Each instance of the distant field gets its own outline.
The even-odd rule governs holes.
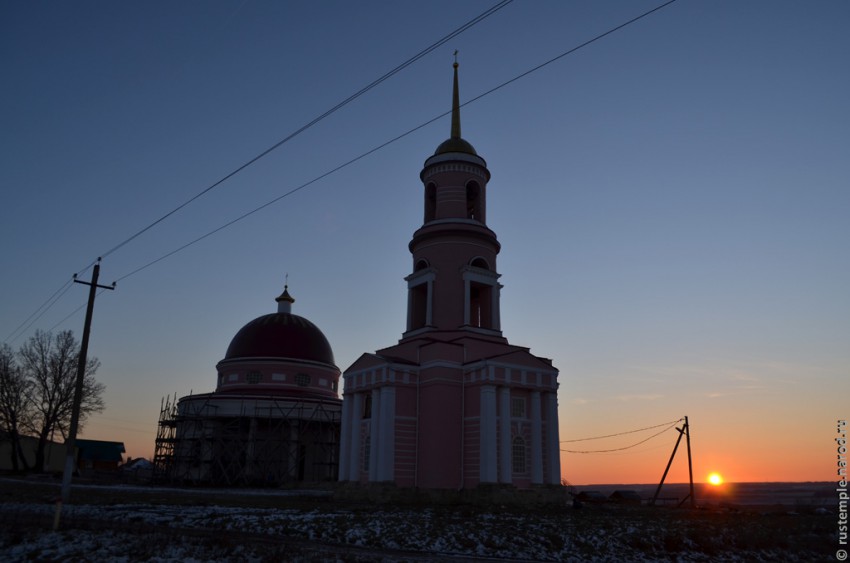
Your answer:
[[[830,482],[777,482],[775,483],[725,483],[719,486],[715,486],[705,483],[695,483],[695,496],[698,505],[725,506],[738,507],[744,509],[760,507],[768,508],[778,506],[823,507],[832,508],[837,505],[836,483]],[[651,499],[658,486],[645,484],[635,485],[612,485],[606,484],[581,486],[575,488],[582,491],[601,491],[606,497],[616,490],[635,490],[644,499]],[[659,494],[659,499],[664,499],[672,503],[683,501],[689,495],[689,485],[685,483],[664,484]]]

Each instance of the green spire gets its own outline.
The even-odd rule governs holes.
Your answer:
[[[456,60],[453,65],[454,70],[453,87],[452,112],[451,125],[451,133],[450,137],[453,139],[461,139],[460,113],[458,75],[458,64]]]
[[[474,155],[478,155],[472,145],[461,137],[460,114],[458,68],[458,64],[456,60],[453,65],[454,71],[451,122],[451,131],[450,138],[445,141],[438,146],[435,155],[453,152],[465,153]],[[457,55],[457,51],[455,51],[455,58]]]

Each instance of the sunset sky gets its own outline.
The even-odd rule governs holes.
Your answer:
[[[405,327],[406,277],[412,266],[407,244],[422,221],[421,164],[450,133],[446,116],[149,267],[139,268],[450,110],[452,52],[459,50],[461,102],[468,101],[663,3],[644,1],[513,1],[120,248],[116,246],[417,53],[497,4],[496,0],[375,2],[187,1],[179,2],[0,2],[0,244],[6,274],[0,279],[0,337],[16,349],[38,329],[81,333],[87,289],[74,283],[37,319],[30,316],[73,276],[104,255],[100,282],[119,284],[96,299],[90,354],[99,358],[107,408],[84,428],[84,438],[124,441],[131,457],[152,456],[161,398],[214,390],[217,364],[237,330],[257,316],[273,312],[287,272],[295,313],[310,319],[326,333],[342,371],[361,354],[396,343]],[[461,130],[489,165],[488,224],[499,236],[503,333],[512,343],[527,346],[561,369],[559,397],[561,441],[620,433],[690,417],[695,479],[717,470],[728,481],[800,481],[835,479],[835,425],[850,414],[850,72],[850,3],[844,1],[680,0],[463,107]],[[602,454],[562,453],[562,474],[572,483],[657,483],[678,435],[672,429],[634,448]],[[602,440],[563,443],[568,450],[617,449],[646,439],[663,427]],[[667,479],[685,481],[688,469],[682,454]]]

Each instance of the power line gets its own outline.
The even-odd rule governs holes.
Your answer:
[[[579,454],[585,454],[606,453],[627,450],[642,444],[666,432],[675,427],[675,425],[680,421],[677,421],[660,431],[640,441],[630,445],[618,448],[599,450],[573,450],[561,449],[560,452]]]
[[[207,193],[214,189],[289,141],[377,86],[432,52],[436,49],[511,3],[514,0],[502,0],[496,4],[438,40],[326,111],[256,156],[252,158],[211,185],[99,256],[107,257]],[[7,341],[12,342],[24,332],[56,302],[58,298],[45,308],[43,304],[8,337]],[[93,261],[76,274],[81,275],[97,262]],[[214,233],[209,234],[173,252],[178,251]],[[22,330],[19,329],[37,314],[36,318]],[[169,254],[141,268],[142,269],[174,253]],[[69,317],[81,309],[80,305]],[[243,7],[238,7],[234,15]],[[12,335],[16,335],[11,341]],[[58,324],[65,321],[67,317]]]
[[[84,302],[76,308],[55,324],[48,331],[51,332],[55,329],[84,308],[88,303]],[[103,289],[96,295],[99,296],[107,290]]]
[[[27,330],[57,302],[70,288],[73,284],[72,280],[68,280],[25,320],[9,334],[4,342],[11,344]]]
[[[674,421],[670,421],[647,427],[634,430],[626,431],[608,435],[584,438],[559,441],[561,443],[569,443],[585,441],[608,438],[640,432],[664,426],[671,424],[675,424],[682,421],[683,417]]]
[[[182,208],[271,152],[301,132],[381,82],[452,38],[508,4],[511,0],[504,0],[439,41],[371,84],[319,117],[235,170],[217,182],[108,251],[103,256],[111,254]],[[115,281],[121,281],[183,250],[285,198],[423,128],[451,113],[450,109],[409,130],[312,179],[256,208],[243,214],[219,227],[119,277]],[[602,33],[482,93],[461,104],[464,107],[565,57],[677,1],[670,0]],[[55,326],[59,325],[81,309],[82,305]]]
[[[463,32],[493,14],[514,0],[503,0],[500,2],[427,47],[391,70],[299,128],[256,156],[246,162],[186,201],[107,251],[100,255],[105,258],[191,203],[236,175],[240,172],[269,154],[284,144],[380,84],[406,68]]]
[[[670,0],[635,17],[568,50],[509,80],[465,102],[462,106],[469,104],[537,71],[546,66],[591,44],[631,24],[636,22],[649,15],[677,1],[678,0]]]
[[[335,173],[401,139],[425,127],[451,113],[450,109],[369,150],[300,185],[260,206],[173,250],[116,279],[116,281],[121,281],[177,253],[275,203]],[[546,66],[624,27],[641,19],[662,8],[671,4],[677,0],[669,1],[609,30],[538,65],[529,70],[518,75],[485,92],[474,97],[459,106],[464,107]]]

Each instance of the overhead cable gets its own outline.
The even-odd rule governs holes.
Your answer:
[[[303,132],[332,114],[433,51],[442,45],[512,2],[514,0],[504,0],[500,2],[427,47],[415,55],[386,73],[288,135],[273,145],[240,166],[145,227],[100,255],[106,257],[118,250],[133,240],[202,196],[225,182]]]
[[[575,450],[561,449],[560,452],[579,454],[590,454],[616,452],[626,450],[642,444],[674,428],[678,421],[676,421],[671,425],[645,439],[630,445],[618,448],[605,449],[599,450]]]
[[[344,168],[427,126],[445,116],[451,114],[450,109],[405,132],[381,144],[293,189],[201,236],[119,277],[115,281],[121,281],[173,255],[287,197]],[[677,1],[670,0],[582,43],[483,93],[476,96],[460,105],[462,107],[472,103],[573,53],[612,33],[621,29]],[[230,174],[147,227],[108,251],[105,255],[114,252],[186,205],[264,156],[288,140],[287,138],[250,161]],[[497,5],[459,29],[464,29],[507,4],[511,0],[507,0]]]
[[[53,304],[64,295],[73,284],[72,280],[68,280],[25,320],[7,336],[4,342],[11,344],[27,330],[52,307]]]
[[[120,281],[137,273],[179,252],[275,203],[333,174],[423,128],[450,114],[452,110],[448,110],[420,124],[333,168],[254,209],[243,214],[213,230],[139,267],[120,277],[115,281]],[[605,32],[521,74],[483,93],[476,96],[460,105],[461,107],[466,106],[564,57],[638,20],[676,1],[669,1]]]
[[[200,192],[99,256],[103,257],[109,256],[141,235],[202,196],[220,185],[322,120],[417,61],[452,39],[511,3],[514,0],[501,0],[501,1],[435,42],[328,110],[293,132],[272,146],[251,159]],[[8,337],[7,341],[11,342],[16,339],[48,310],[56,303],[52,296],[40,307]],[[153,262],[155,263],[221,229],[218,229]],[[76,273],[81,275],[95,264],[96,259]],[[78,311],[81,307],[59,322],[57,326]],[[26,323],[37,314],[39,315],[29,324]],[[240,10],[241,6],[234,13],[232,17]]]
[[[664,426],[671,424],[675,424],[684,420],[684,418],[681,418],[674,421],[670,421],[656,425],[634,430],[626,431],[608,435],[584,438],[567,440],[561,440],[560,443],[568,443],[608,438],[640,432]]]

